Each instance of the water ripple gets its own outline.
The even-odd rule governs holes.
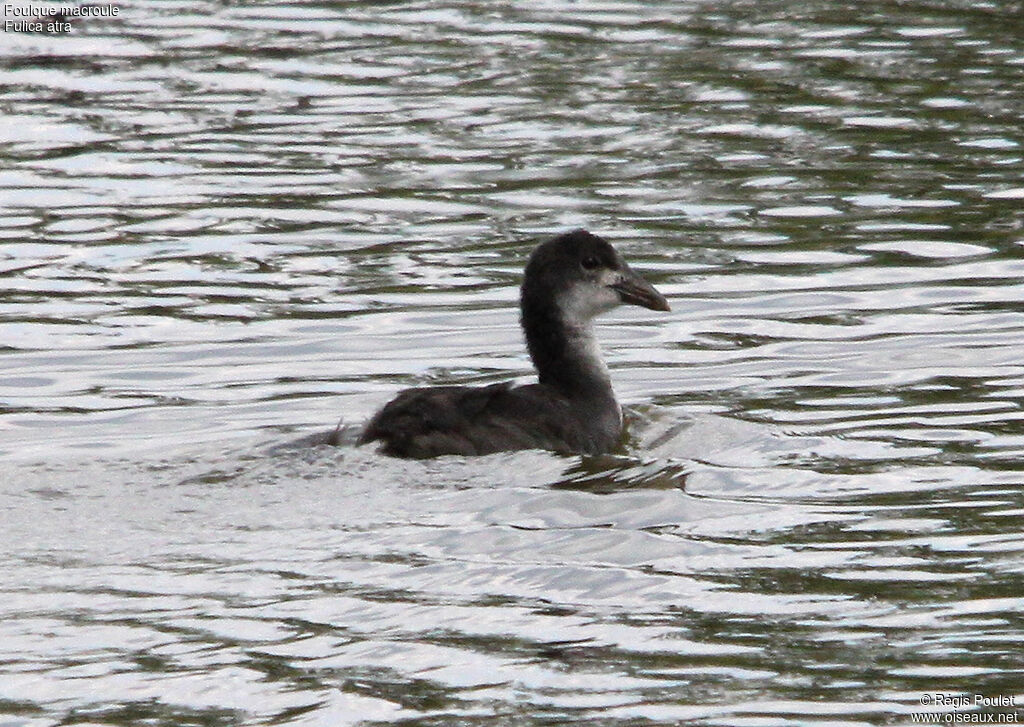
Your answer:
[[[576,2],[230,6],[187,0],[171,5],[122,4],[119,17],[83,19],[69,35],[4,33],[0,181],[0,523],[4,584],[0,623],[0,710],[12,724],[547,724],[907,722],[926,694],[1019,695],[1024,370],[1021,365],[1021,41],[1008,9],[992,4],[911,2],[872,9],[845,3]],[[605,233],[672,299],[672,315],[626,310],[604,318],[599,335],[631,428],[626,452],[585,459],[522,451],[473,460],[393,461],[354,447],[277,450],[271,446],[343,421],[350,432],[402,386],[530,378],[514,310],[521,265],[535,241],[573,225]]]

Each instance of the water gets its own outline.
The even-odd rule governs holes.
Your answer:
[[[121,3],[119,17],[79,21],[71,35],[0,34],[0,545],[0,724],[6,725],[767,725],[911,723],[925,709],[949,715],[962,693],[1024,701],[1022,483],[1024,370],[1023,135],[1024,12],[1019,3],[540,2],[222,3]],[[531,376],[515,318],[516,288],[526,254],[537,241],[576,225],[606,234],[674,303],[671,315],[629,308],[606,317],[599,331],[618,392],[633,419],[628,453],[589,460],[526,451],[470,460],[394,461],[357,448],[274,451],[272,446],[344,421],[355,426],[402,387],[427,383],[482,383]],[[988,704],[965,711],[1019,719],[1020,708]]]

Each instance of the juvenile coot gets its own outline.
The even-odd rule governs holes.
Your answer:
[[[621,438],[622,418],[593,330],[593,317],[624,303],[661,311],[671,310],[667,300],[653,286],[633,271],[607,240],[578,229],[537,246],[526,266],[520,297],[521,319],[529,352],[538,373],[539,383],[514,387],[508,382],[479,387],[447,386],[416,388],[403,391],[372,418],[360,436],[359,444],[381,441],[380,451],[392,456],[422,458],[446,454],[473,455],[532,448],[576,453],[599,454],[614,448]]]

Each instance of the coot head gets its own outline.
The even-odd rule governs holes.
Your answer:
[[[597,315],[621,304],[630,304],[661,311],[670,311],[668,301],[653,286],[632,270],[612,245],[605,240],[584,230],[577,230],[562,235],[542,244],[535,249],[527,263],[521,293],[524,311],[541,301],[559,311],[566,324],[584,324]]]

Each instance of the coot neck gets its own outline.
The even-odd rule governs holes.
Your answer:
[[[610,404],[618,411],[608,370],[601,356],[591,320],[567,322],[554,301],[524,296],[521,302],[521,320],[530,356],[537,370],[540,383],[551,387],[582,404],[589,402],[603,406]]]

